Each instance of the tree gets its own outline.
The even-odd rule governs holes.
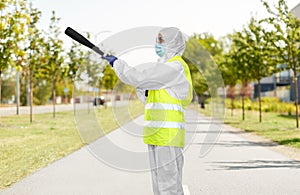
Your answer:
[[[205,48],[214,59],[217,63],[221,60],[223,55],[224,49],[224,47],[223,42],[220,41],[216,39],[215,38],[212,34],[207,33],[203,33],[196,36],[203,48]]]
[[[112,90],[115,86],[118,80],[118,78],[113,70],[110,66],[111,65],[106,65],[108,66],[105,66],[103,73],[104,75],[102,79],[102,84],[106,90]]]
[[[7,73],[3,73],[2,81],[2,85],[5,87],[2,87],[2,93],[1,91],[2,96],[2,100],[3,102],[7,102],[12,98],[12,94],[14,94],[15,88],[15,83],[13,78],[11,74],[10,75],[8,71],[5,72]]]
[[[244,59],[247,63],[251,75],[251,79],[258,81],[258,90],[259,112],[259,122],[262,122],[261,87],[260,80],[265,77],[272,75],[275,71],[277,63],[276,56],[276,51],[272,45],[271,34],[264,30],[259,21],[258,21],[252,17],[249,24],[243,29],[240,37],[235,40],[238,45],[246,51],[244,54]]]
[[[80,66],[84,65],[86,58],[84,53],[81,49],[81,46],[78,44],[74,42],[73,41],[70,49],[67,54],[68,58],[67,66],[63,69],[63,73],[64,77],[70,78],[73,83],[75,79],[77,71],[78,71]]]
[[[62,66],[64,62],[63,51],[63,42],[57,37],[61,34],[59,27],[57,26],[60,19],[55,16],[55,12],[53,10],[52,12],[51,22],[50,24],[48,34],[45,52],[46,62],[42,67],[42,76],[46,78],[52,82],[52,92],[53,114],[53,118],[55,118],[56,110],[55,112],[56,98],[56,84],[59,79],[61,79],[62,71],[63,67]]]
[[[27,55],[26,66],[24,66],[24,70],[26,73],[26,78],[27,76],[29,82],[30,96],[30,122],[34,121],[33,120],[32,112],[33,106],[33,88],[34,80],[38,73],[39,69],[40,63],[44,61],[43,49],[44,39],[41,35],[41,31],[37,28],[37,24],[40,18],[41,14],[41,13],[37,8],[33,8],[32,4],[30,2],[28,12],[29,17],[28,20],[28,26],[27,30],[28,30],[29,45],[26,49]]]
[[[34,86],[33,97],[34,97],[33,102],[35,105],[44,105],[48,102],[50,97],[51,97],[51,91],[52,87],[51,83],[47,82],[47,80],[43,79],[39,79],[39,81],[34,82]]]
[[[231,100],[231,116],[233,116],[235,94],[235,87],[238,82],[239,78],[238,77],[238,70],[233,61],[235,60],[231,58],[231,53],[232,55],[230,48],[232,45],[232,35],[228,35],[222,38],[222,41],[221,39],[223,47],[225,44],[228,49],[227,51],[224,51],[224,53],[222,57],[219,61],[218,66],[220,70],[221,71],[225,86],[228,86],[227,95]]]
[[[8,67],[11,61],[12,50],[13,50],[15,42],[13,36],[14,28],[10,28],[10,27],[15,25],[15,20],[12,12],[11,12],[7,10],[12,9],[11,6],[13,6],[13,1],[4,1],[0,3],[0,14],[1,12],[0,19],[1,20],[0,27],[0,105],[2,102],[2,96],[1,91],[2,83],[2,74]]]
[[[215,70],[211,67],[206,66],[205,69],[207,69],[212,73],[208,74],[206,73],[207,76],[209,80],[213,80],[217,78],[218,77],[217,75],[219,72],[220,71],[222,75],[222,82],[224,78],[222,72],[222,68],[221,64],[224,58],[224,45],[222,41],[221,40],[217,40],[212,34],[208,33],[202,33],[197,36],[197,38],[199,41],[199,42],[207,52],[208,52],[212,59],[207,59],[208,61],[216,64],[217,66],[215,67],[219,70],[217,71]],[[225,83],[219,84],[212,88],[217,88],[223,86],[224,84]]]
[[[198,102],[200,103],[202,108],[204,108],[204,104],[205,96],[209,94],[208,90],[208,85],[204,76],[205,66],[206,68],[205,60],[208,56],[206,55],[207,53],[203,47],[200,43],[197,35],[193,35],[195,36],[190,37],[187,43],[186,42],[186,47],[185,51],[183,55],[183,59],[186,61],[189,66],[190,71],[192,80],[193,87],[194,91],[198,98]]]
[[[13,66],[15,67],[16,71],[16,103],[17,107],[16,114],[19,114],[20,98],[20,75],[24,66],[26,65],[26,43],[28,39],[28,34],[26,31],[30,22],[29,10],[28,5],[25,0],[15,0],[14,5],[15,3],[15,12],[14,17],[17,22],[15,23],[14,28],[14,33],[15,47],[13,53]]]
[[[231,62],[233,67],[236,67],[237,72],[237,76],[241,82],[241,90],[240,94],[242,98],[242,120],[245,120],[245,101],[246,90],[250,81],[252,80],[252,70],[249,64],[248,59],[248,52],[249,48],[244,46],[241,42],[240,40],[244,40],[244,36],[242,32],[235,32],[232,36],[232,44],[229,53],[230,62]]]
[[[298,84],[297,77],[300,65],[300,51],[299,47],[300,37],[300,20],[296,16],[289,12],[289,9],[285,0],[279,0],[277,5],[275,5],[272,9],[266,1],[262,0],[261,1],[270,15],[271,16],[263,20],[265,24],[272,27],[275,35],[273,41],[273,45],[279,53],[280,58],[282,64],[286,64],[288,68],[292,70],[294,75],[294,88],[295,92],[296,120],[296,127],[299,128],[299,107],[298,109],[299,99]]]
[[[204,109],[204,102],[206,98],[211,97],[212,102],[217,103],[213,105],[215,105],[217,109],[223,104],[223,101],[219,103],[220,97],[218,93],[218,88],[223,88],[224,86],[223,80],[219,69],[215,62],[218,58],[222,53],[222,47],[216,39],[211,35],[207,33],[204,33],[199,35],[195,34],[194,36],[190,37],[186,45],[186,48],[183,57],[189,66],[191,74],[194,92],[196,93],[199,102]],[[219,112],[223,114],[223,110]]]

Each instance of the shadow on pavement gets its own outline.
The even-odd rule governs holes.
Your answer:
[[[225,124],[222,122],[218,122],[204,121],[187,121],[186,124],[200,124],[198,125],[205,124]]]
[[[213,169],[209,169],[210,171],[217,170],[241,170],[258,169],[281,168],[296,169],[300,169],[300,163],[299,161],[285,160],[251,160],[247,161],[227,162],[210,162],[214,168]]]
[[[249,134],[248,132],[244,131],[220,131],[222,132],[218,131],[208,131],[204,130],[190,131],[187,130],[186,133],[190,133],[203,134],[209,134],[207,133],[213,134],[215,133],[220,134],[218,133],[225,134]]]
[[[259,146],[270,147],[278,146],[278,144],[270,142],[260,142],[242,141],[220,141],[216,143],[193,143],[191,144],[198,145],[214,145],[216,147],[220,146],[221,147],[255,147]]]

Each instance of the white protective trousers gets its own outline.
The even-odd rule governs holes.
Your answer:
[[[182,184],[182,171],[184,162],[183,149],[179,147],[165,146],[160,146],[148,145],[149,156],[151,169],[152,182],[154,195],[184,195]]]

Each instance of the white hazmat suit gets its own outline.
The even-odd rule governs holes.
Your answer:
[[[181,100],[186,98],[189,90],[190,85],[185,75],[183,65],[178,61],[166,62],[171,58],[178,55],[180,56],[183,54],[185,47],[185,41],[183,35],[177,28],[172,27],[170,28],[164,28],[160,30],[159,35],[162,40],[157,40],[157,43],[160,42],[165,45],[164,54],[158,61],[159,62],[150,64],[146,67],[129,67],[125,61],[118,59],[113,63],[113,67],[120,80],[125,83],[136,87],[137,95],[144,103],[146,99],[145,92],[147,90],[153,90],[164,89],[173,97]],[[179,195],[183,194],[182,183],[182,170],[184,161],[182,147],[148,145],[150,163],[151,169],[153,188],[154,195]]]

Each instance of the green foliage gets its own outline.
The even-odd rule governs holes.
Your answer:
[[[29,6],[28,16],[29,14],[28,22],[28,26],[27,30],[28,36],[28,44],[29,44],[28,48],[26,48],[28,56],[27,57],[26,63],[27,63],[25,68],[24,66],[24,70],[30,72],[32,76],[35,76],[35,74],[38,74],[41,63],[43,60],[44,54],[43,56],[44,47],[44,43],[45,43],[43,38],[41,35],[41,31],[37,26],[37,24],[41,16],[41,12],[36,8],[33,8],[31,4]]]
[[[197,95],[198,96],[202,95],[206,92],[208,91],[208,87],[207,83],[203,74],[204,60],[205,51],[203,47],[201,45],[196,36],[191,38],[190,38],[186,44],[186,48],[183,57],[189,66],[190,71],[192,80],[193,87]],[[202,65],[202,72],[197,66],[199,63],[199,67],[201,67]],[[198,64],[195,64],[195,62],[198,63]]]
[[[84,65],[86,59],[84,53],[81,49],[81,46],[78,44],[74,42],[72,42],[72,45],[70,49],[67,54],[69,61],[67,64],[67,68],[66,66],[62,71],[63,78],[64,77],[70,78],[73,83],[75,79],[77,71],[78,71],[80,66]]]
[[[107,65],[104,70],[104,75],[102,79],[102,87],[103,85],[106,90],[112,90],[115,86],[118,80],[118,78],[113,69],[108,65]]]
[[[234,48],[234,44],[233,46],[232,43],[233,40],[231,35],[227,35],[221,39],[222,45],[226,45],[227,43],[227,48],[231,48],[227,51],[224,51],[224,54],[219,58],[218,62],[218,66],[220,70],[221,71],[225,86],[229,86],[232,90],[236,84],[237,84],[239,79],[238,74],[238,66],[236,66],[235,59],[233,55]]]
[[[59,27],[58,28],[58,23],[60,20],[60,18],[57,18],[54,11],[52,11],[52,15],[51,20],[49,27],[47,40],[45,44],[43,45],[45,46],[44,53],[44,60],[42,61],[45,61],[40,68],[40,77],[45,78],[50,81],[51,81],[52,85],[52,92],[53,108],[54,106],[53,113],[53,117],[55,117],[56,92],[56,84],[58,80],[62,78],[63,72],[63,65],[64,61],[63,50],[63,44],[62,40],[58,39],[58,37],[61,33]]]
[[[238,33],[239,36],[234,40],[239,47],[239,51],[244,53],[243,57],[246,64],[246,68],[250,79],[258,81],[258,86],[259,86],[258,90],[259,112],[260,112],[259,119],[260,123],[262,120],[262,116],[261,111],[262,111],[260,91],[260,80],[264,77],[269,76],[275,72],[277,63],[277,59],[276,54],[276,50],[272,44],[272,40],[270,40],[269,35],[271,33],[267,33],[261,25],[259,21],[258,21],[252,17],[248,25],[243,30],[241,33]],[[264,111],[268,111],[268,108],[264,108],[263,107]]]
[[[213,55],[214,60],[218,61],[218,59],[220,56],[221,58],[224,50],[223,45],[224,44],[220,41],[216,40],[212,34],[206,33],[201,33],[203,34],[195,35],[197,38],[202,47],[206,49],[206,52],[207,50],[212,57]]]
[[[271,97],[262,97],[262,111],[265,112],[270,112],[287,113],[288,115],[292,115],[290,114],[295,113],[295,109],[294,104],[290,103],[282,102],[277,98]],[[250,111],[251,110],[259,111],[259,103],[256,101],[252,101],[248,98],[245,98],[245,109]],[[231,101],[231,100],[228,99],[226,102],[226,107],[229,109],[231,109],[233,105],[235,110],[236,109],[242,109],[242,104],[241,100],[234,100],[233,104],[232,106]]]
[[[33,101],[34,105],[44,105],[48,103],[51,96],[51,83],[46,81],[47,80],[39,80],[37,83],[36,81],[34,85],[34,89],[33,93],[34,97]]]
[[[290,11],[285,0],[278,0],[277,4],[272,7],[264,0],[260,0],[270,15],[269,17],[261,21],[269,27],[270,31],[273,36],[269,36],[272,41],[273,47],[275,47],[280,58],[281,64],[286,64],[288,69],[292,69],[294,73],[294,79],[296,79],[299,71],[300,63],[300,52],[299,48],[300,36],[300,20],[294,15]],[[298,89],[298,82],[294,82],[295,91],[296,97],[295,96],[296,118],[296,127],[299,127],[298,110],[298,98],[299,94]]]
[[[274,97],[262,97],[262,103],[272,104],[276,104],[281,102],[280,101],[278,98]]]
[[[221,75],[215,63],[215,59],[219,59],[222,54],[223,48],[215,38],[211,35],[207,33],[204,33],[199,35],[196,34],[190,38],[186,44],[186,48],[183,57],[189,66],[191,74],[192,79],[193,87],[197,96],[202,96],[206,94],[215,95],[217,88],[223,85],[223,79],[219,77]]]
[[[68,98],[71,98],[73,94],[73,88],[74,84],[73,83],[70,79],[66,78],[63,80],[59,80],[56,84],[56,88],[57,96],[63,96],[67,95]],[[68,90],[67,94],[66,95],[64,91],[65,88],[69,89]]]
[[[251,79],[259,81],[264,77],[270,76],[275,72],[277,63],[276,56],[276,51],[274,47],[271,42],[274,41],[269,38],[270,34],[265,31],[260,22],[252,17],[250,20],[249,24],[245,27],[241,33],[238,34],[241,35],[234,40],[240,48],[240,52],[242,49],[244,53],[244,60],[248,62],[246,67],[250,70],[249,71]]]
[[[9,66],[13,61],[13,56],[14,52],[17,48],[16,46],[18,42],[17,35],[21,32],[18,24],[22,17],[23,16],[19,14],[16,9],[13,9],[14,5],[14,1],[9,1],[5,0],[7,1],[1,1],[0,6],[0,22],[1,20],[0,27],[0,105],[2,101],[1,86],[2,88],[2,74]],[[9,11],[9,10],[13,10],[14,11]]]
[[[2,85],[3,87],[1,88],[2,100],[5,104],[7,101],[8,100],[12,98],[12,94],[14,94],[15,90],[15,81],[14,81],[11,79],[4,79],[6,80],[2,80]]]
[[[265,19],[259,21],[252,17],[247,25],[240,31],[229,36],[231,40],[230,48],[222,62],[221,65],[223,65],[222,72],[230,77],[230,71],[233,79],[225,79],[225,83],[231,87],[236,84],[236,75],[241,82],[242,86],[246,86],[251,81],[255,80],[259,82],[263,78],[269,76],[278,71],[280,71],[276,66],[281,63],[289,64],[289,68],[293,68],[295,75],[297,71],[296,64],[300,61],[295,58],[299,53],[299,49],[296,49],[300,39],[299,27],[300,21],[291,16],[284,0],[279,0],[274,12],[266,2],[262,0],[263,4],[267,9],[271,16]],[[259,110],[269,111],[271,109],[259,104]],[[245,96],[245,92],[242,89],[241,94]],[[252,108],[245,105],[249,111]],[[259,102],[260,100],[260,90],[259,92]],[[261,122],[261,113],[259,118]]]
[[[62,40],[58,39],[61,33],[58,27],[58,24],[60,19],[56,17],[54,12],[52,13],[51,22],[48,30],[45,32],[38,28],[37,25],[41,17],[41,13],[30,1],[20,0],[5,0],[0,2],[0,17],[1,21],[0,28],[0,73],[4,73],[6,69],[13,67],[17,69],[22,75],[21,79],[24,83],[21,84],[21,97],[22,105],[27,105],[27,101],[27,82],[31,88],[30,92],[34,92],[34,97],[33,98],[35,103],[48,102],[45,100],[39,102],[44,93],[38,89],[35,91],[33,86],[39,86],[38,79],[43,80],[47,79],[53,83],[63,80],[67,77],[70,78],[71,84],[74,80],[79,66],[83,66],[85,64],[86,54],[80,50],[80,46],[78,44],[72,47],[70,53],[68,63],[63,64],[65,55],[62,47],[63,43]],[[1,76],[0,79],[0,104],[1,102],[1,85]],[[72,87],[68,87],[70,94],[72,91]],[[53,84],[54,88],[57,84]],[[12,91],[10,95],[14,94]]]
[[[47,79],[52,81],[52,83],[54,83],[53,87],[55,87],[55,85],[56,81],[60,78],[62,71],[62,65],[64,61],[64,58],[62,54],[63,52],[63,46],[62,48],[63,43],[61,39],[56,38],[60,35],[60,30],[58,26],[58,23],[60,19],[55,16],[55,12],[53,11],[52,13],[51,22],[49,27],[47,40],[45,44],[45,48],[44,52],[45,52],[44,58],[45,63],[43,63],[40,69],[40,76]]]
[[[248,64],[247,57],[247,49],[248,48],[243,45],[242,45],[240,40],[243,40],[243,34],[240,32],[235,32],[232,36],[231,34],[232,43],[231,47],[229,51],[226,56],[226,57],[230,58],[228,59],[229,63],[231,63],[234,68],[230,68],[236,72],[232,72],[237,75],[239,79],[242,83],[244,85],[250,81],[252,80],[251,73],[251,69]]]

